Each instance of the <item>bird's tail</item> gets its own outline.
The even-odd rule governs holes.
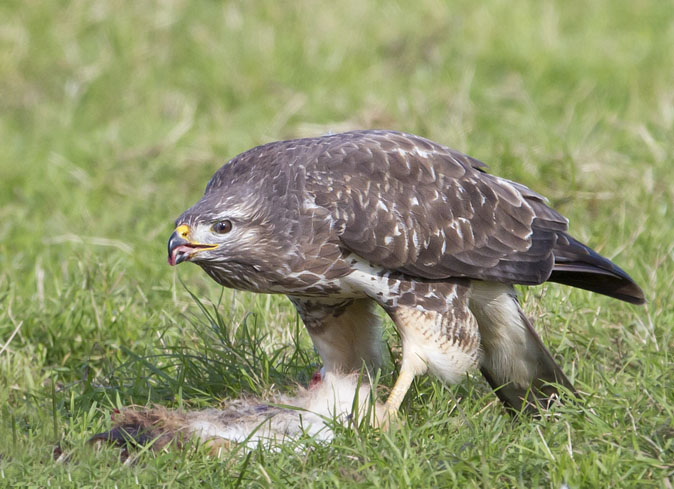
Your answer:
[[[480,366],[482,373],[502,402],[509,408],[517,412],[524,411],[536,412],[539,408],[548,408],[560,395],[559,386],[575,395],[575,389],[545,346],[529,321],[519,306],[512,286],[502,284],[482,282],[474,282],[471,300],[471,310],[477,319],[481,337],[482,355]]]
[[[644,293],[628,274],[616,265],[593,250],[565,233],[558,233],[558,239],[553,251],[555,259],[555,263],[551,274],[548,280],[559,283],[592,291],[634,304],[641,304],[645,303]]]

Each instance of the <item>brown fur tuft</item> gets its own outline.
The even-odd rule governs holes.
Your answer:
[[[184,430],[187,424],[185,413],[161,407],[150,408],[130,407],[114,414],[113,419],[114,426],[111,430],[91,436],[89,443],[109,442],[119,446],[151,445],[152,449],[156,451],[162,450],[170,443],[175,440],[178,445],[182,445]]]

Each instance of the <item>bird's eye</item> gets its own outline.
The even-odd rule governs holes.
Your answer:
[[[212,225],[212,229],[215,233],[220,234],[225,234],[231,231],[232,227],[232,225],[231,221],[227,220],[222,220],[224,221],[219,221],[215,223]]]

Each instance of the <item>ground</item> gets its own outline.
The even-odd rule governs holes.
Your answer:
[[[105,487],[248,487],[401,487],[672,487],[674,476],[674,397],[672,383],[674,251],[674,3],[658,1],[385,2],[310,2],[116,1],[31,2],[12,0],[0,4],[0,440],[0,486]],[[172,269],[166,265],[166,241],[175,217],[199,197],[210,175],[228,158],[252,146],[273,140],[359,128],[388,128],[420,134],[463,151],[489,164],[491,172],[519,181],[548,196],[555,207],[570,218],[573,234],[619,264],[644,288],[649,303],[641,308],[554,284],[522,291],[526,310],[585,399],[578,405],[560,407],[545,419],[516,421],[507,415],[478,373],[450,390],[430,378],[417,381],[402,406],[403,427],[392,433],[341,430],[331,445],[308,442],[300,449],[236,451],[222,461],[210,458],[203,447],[171,453],[132,452],[124,464],[116,448],[93,453],[85,443],[91,434],[109,428],[112,410],[130,404],[188,407],[214,406],[228,398],[294,388],[291,379],[307,383],[318,361],[290,304],[283,298],[221,291],[194,265]],[[394,357],[397,340],[388,327]]]

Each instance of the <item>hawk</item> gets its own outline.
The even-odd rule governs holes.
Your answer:
[[[644,294],[626,272],[568,234],[568,220],[546,204],[546,199],[523,185],[487,173],[482,162],[422,137],[386,130],[368,130],[269,143],[244,152],[220,168],[211,179],[202,198],[178,218],[167,247],[170,266],[191,260],[222,286],[259,293],[285,294],[297,309],[328,373],[348,373],[366,366],[374,370],[382,364],[384,346],[376,306],[380,306],[391,318],[402,340],[401,369],[385,405],[386,412],[395,415],[415,376],[429,372],[448,383],[458,382],[470,368],[477,366],[505,405],[516,410],[544,406],[558,395],[559,385],[572,392],[573,387],[542,342],[519,305],[513,285],[535,285],[550,281],[585,289],[635,304],[644,304]]]

